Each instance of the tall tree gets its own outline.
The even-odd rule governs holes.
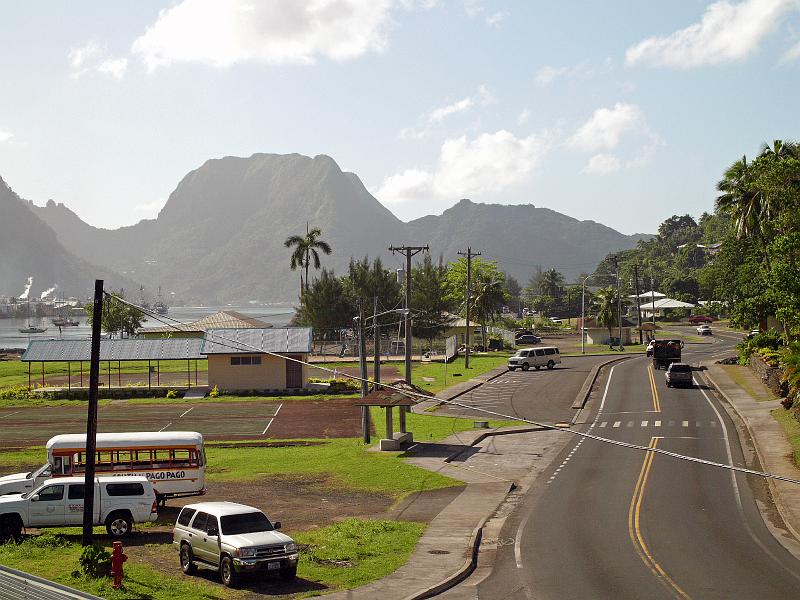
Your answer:
[[[562,289],[565,283],[565,277],[553,267],[543,273],[539,281],[539,291],[542,295],[549,296],[557,300],[561,295]]]
[[[352,307],[345,294],[341,279],[335,277],[334,272],[323,268],[319,277],[314,279],[309,288],[301,293],[301,302],[297,314],[296,320],[298,324],[310,326],[314,329],[315,335],[323,339],[332,338],[337,338],[340,330],[352,327],[353,312]]]
[[[292,235],[284,241],[285,248],[295,248],[290,257],[290,267],[293,271],[299,268],[303,268],[305,273],[305,279],[301,274],[301,296],[303,291],[308,289],[309,282],[308,278],[309,268],[312,263],[315,269],[320,269],[321,263],[318,251],[322,251],[325,255],[330,255],[332,250],[328,243],[319,239],[322,234],[320,229],[316,227],[309,230],[308,222],[306,236]]]
[[[606,287],[596,291],[594,297],[594,305],[597,323],[602,326],[607,327],[610,339],[612,336],[612,328],[619,325],[617,310],[617,293],[615,287]]]
[[[379,312],[402,307],[403,298],[401,285],[397,279],[396,273],[384,267],[380,258],[376,258],[370,263],[369,258],[365,257],[361,260],[351,260],[348,269],[348,274],[343,280],[343,288],[352,309],[354,316],[358,311],[358,303],[362,301],[365,315],[371,314],[374,300],[377,296],[379,303]],[[378,322],[383,324],[396,321],[398,316],[396,312],[378,318]]]
[[[433,340],[450,326],[446,315],[451,307],[447,297],[446,283],[447,269],[440,256],[438,264],[434,264],[429,254],[425,254],[422,263],[416,265],[412,270],[412,284],[411,305],[413,313],[413,332],[414,336],[426,339],[432,344]]]
[[[112,336],[121,335],[134,336],[145,320],[145,313],[139,309],[119,301],[125,298],[121,291],[117,293],[111,293],[107,300],[103,302],[103,309],[101,326],[103,330]],[[93,319],[93,302],[89,302],[84,307],[87,317],[87,324],[91,326]]]

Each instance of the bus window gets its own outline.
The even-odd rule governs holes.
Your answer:
[[[172,468],[183,467],[187,467],[192,466],[193,461],[192,458],[193,453],[186,449],[176,449],[172,451],[171,462]]]

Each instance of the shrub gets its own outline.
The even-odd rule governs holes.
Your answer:
[[[219,397],[220,393],[217,385],[215,385],[209,393],[209,397],[215,398]]]
[[[95,578],[106,577],[110,575],[111,565],[111,554],[98,544],[94,544],[84,548],[79,559],[80,568],[81,572],[90,577]]]
[[[349,391],[355,391],[360,390],[360,383],[358,380],[347,378],[322,378],[310,377],[308,381],[311,383],[329,383],[328,393],[339,393]]]
[[[767,348],[773,350],[777,350],[782,343],[777,333],[773,331],[760,333],[749,339],[745,339],[736,346],[739,352],[739,364],[746,364],[752,353],[757,351],[762,348]]]
[[[168,399],[174,399],[179,397],[179,393],[175,390],[169,389],[171,390],[168,390],[165,397]]]
[[[774,350],[770,348],[760,348],[757,353],[763,358],[765,362],[771,366],[778,366],[782,357],[782,353],[778,351]]]

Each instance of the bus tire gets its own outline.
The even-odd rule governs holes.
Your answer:
[[[123,538],[129,536],[132,530],[133,522],[131,514],[127,511],[115,511],[106,518],[105,524],[108,535],[115,538]]]
[[[554,369],[555,365],[554,361],[550,360],[547,364],[547,369],[551,370]]]

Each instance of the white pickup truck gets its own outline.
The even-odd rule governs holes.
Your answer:
[[[33,527],[37,528],[75,526],[82,525],[84,505],[84,477],[62,477],[48,480],[41,486],[25,494],[12,494],[0,496],[0,542],[10,538],[20,538],[23,528]],[[133,523],[153,521],[157,518],[157,501],[151,482],[144,476],[123,477],[97,477],[95,481],[94,498],[94,525],[105,525],[109,535],[116,537],[125,537],[131,532]]]
[[[27,493],[39,486],[52,477],[52,468],[50,464],[46,464],[33,471],[26,473],[19,473],[0,477],[0,496],[8,494],[22,494]]]

